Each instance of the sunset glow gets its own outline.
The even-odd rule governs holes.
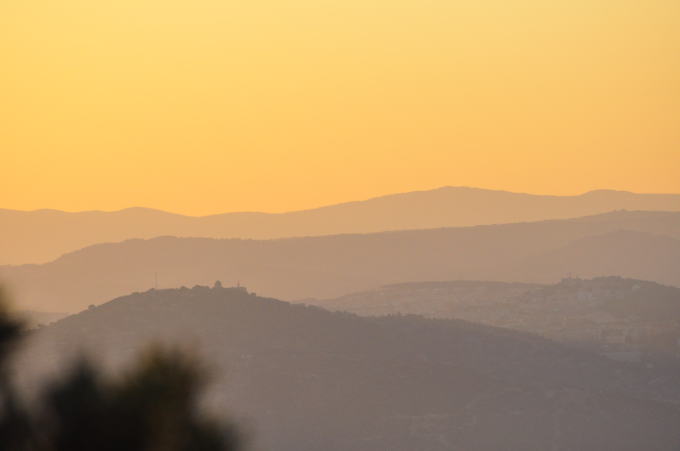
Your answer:
[[[465,185],[545,194],[574,194],[598,188],[622,189],[643,192],[680,192],[680,3],[676,0],[390,0],[254,0],[248,1],[182,0],[13,0],[0,3],[0,154],[2,207],[19,209],[112,210],[139,205],[194,215],[243,210],[284,211],[444,185]]]

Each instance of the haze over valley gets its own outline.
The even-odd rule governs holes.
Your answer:
[[[285,0],[229,1],[209,0],[24,0],[0,2],[0,451],[680,451],[680,2],[676,0]]]
[[[29,398],[85,355],[111,379],[153,342],[177,347],[204,361],[214,378],[202,402],[202,410],[230,420],[248,438],[247,447],[254,450],[465,450],[674,450],[680,442],[680,320],[680,213],[673,208],[678,197],[598,191],[571,198],[522,195],[465,188],[444,188],[282,215],[244,214],[191,218],[150,210],[131,209],[115,213],[3,212],[16,233],[6,233],[18,250],[37,233],[55,246],[35,246],[44,252],[106,237],[124,240],[98,243],[66,253],[47,263],[0,266],[0,277],[31,331],[13,366],[22,377],[17,387]],[[182,234],[247,233],[268,239],[187,237]],[[564,218],[571,212],[596,214]],[[123,239],[139,233],[149,238]]]

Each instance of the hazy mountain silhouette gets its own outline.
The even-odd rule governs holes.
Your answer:
[[[622,365],[533,336],[456,321],[427,320],[418,317],[366,318],[257,297],[241,289],[197,287],[192,289],[154,290],[120,298],[57,322],[35,333],[20,366],[27,389],[31,390],[32,378],[56,368],[79,347],[103,359],[109,369],[118,367],[151,339],[191,344],[217,368],[225,371],[208,397],[210,409],[249,419],[257,449],[284,451],[340,450],[371,451],[382,449],[395,451],[463,449],[467,451],[573,449],[585,451],[618,450],[675,450],[680,443],[680,407],[680,388],[673,381],[677,373]]]
[[[243,238],[265,239],[298,236],[312,236],[345,233],[365,233],[396,230],[468,226],[576,217],[596,214],[619,209],[680,211],[680,195],[662,194],[639,194],[621,191],[602,190],[589,192],[578,196],[545,196],[461,187],[445,187],[439,189],[397,194],[361,201],[281,214],[251,213],[232,213],[200,217],[190,217],[144,208],[132,208],[114,212],[96,211],[69,213],[53,210],[24,211],[0,210],[0,264],[42,263],[56,258],[65,253],[93,244],[136,238],[149,238],[167,235],[188,237]]]
[[[155,272],[161,287],[206,284],[215,279],[238,280],[261,293],[285,299],[328,298],[387,284],[412,281],[461,279],[536,282],[555,282],[571,272],[585,277],[616,275],[645,279],[680,286],[680,243],[680,213],[648,212],[617,212],[584,218],[501,225],[270,240],[221,240],[202,238],[176,238],[170,237],[97,245],[66,255],[49,264],[0,267],[0,279],[9,283],[21,308],[43,311],[74,311],[132,291],[142,291],[154,286]]]
[[[567,343],[584,346],[615,358],[624,357],[632,360],[673,361],[680,365],[680,288],[661,285],[653,282],[615,277],[604,277],[592,279],[567,278],[556,284],[544,285],[472,281],[428,282],[397,284],[326,300],[310,299],[305,301],[332,310],[345,311],[367,316],[378,316],[402,314],[416,314],[431,318],[460,319],[482,324],[529,332]]]
[[[527,259],[517,267],[513,277],[521,280],[530,279],[532,274],[538,274],[549,279],[555,279],[570,273],[589,277],[614,274],[621,276],[680,285],[680,240],[666,236],[634,231],[620,230],[600,235],[590,236],[573,241],[562,247]]]

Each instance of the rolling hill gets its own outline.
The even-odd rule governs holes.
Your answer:
[[[393,230],[423,229],[443,227],[457,227],[577,217],[597,214],[620,209],[680,211],[680,195],[662,194],[639,194],[621,191],[599,190],[576,196],[545,196],[461,187],[445,187],[439,189],[390,195],[372,199],[307,210],[276,214],[246,212],[222,214],[202,217],[192,217],[143,208],[133,208],[111,212],[92,211],[72,213],[53,210],[24,211],[0,210],[0,264],[18,264],[43,263],[57,258],[63,254],[97,243],[114,242],[135,238],[150,238],[162,236],[265,239],[286,237],[327,235],[345,233],[369,233]]]
[[[474,281],[425,282],[391,285],[326,300],[310,299],[305,302],[333,310],[350,312],[365,316],[379,316],[405,314],[415,314],[430,318],[459,319],[486,325],[527,332],[573,345],[584,347],[614,358],[641,361],[645,360],[680,365],[680,288],[640,280],[615,277],[601,277],[592,279],[567,278],[556,284],[543,285]]]
[[[524,451],[556,449],[595,451],[675,450],[680,444],[680,392],[676,373],[618,363],[530,335],[458,321],[429,320],[417,317],[365,318],[255,296],[244,289],[196,286],[192,289],[154,290],[123,297],[73,315],[33,333],[19,364],[25,389],[31,390],[35,381],[82,351],[98,357],[111,372],[151,341],[189,344],[212,365],[216,383],[206,398],[210,409],[244,420],[252,433],[254,450],[289,451],[373,451],[377,449],[395,451]]]

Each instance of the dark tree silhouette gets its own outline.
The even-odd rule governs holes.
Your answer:
[[[206,380],[204,371],[200,364],[189,355],[179,351],[157,347],[142,355],[126,374],[117,378],[107,378],[87,360],[78,361],[59,379],[48,384],[40,395],[36,404],[28,408],[18,395],[8,367],[9,356],[22,337],[23,325],[10,314],[0,298],[0,451],[232,451],[240,449],[240,440],[235,428],[209,418],[198,409],[197,400]]]

